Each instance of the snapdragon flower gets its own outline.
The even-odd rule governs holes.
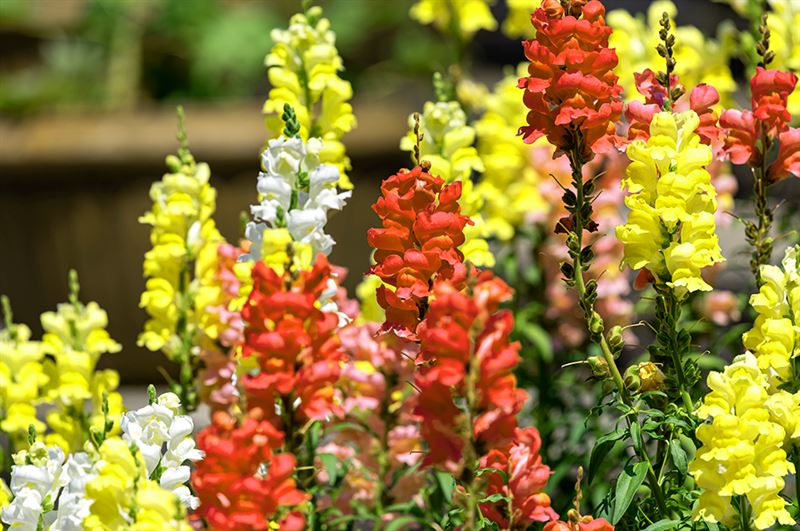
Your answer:
[[[755,356],[748,352],[739,356],[721,372],[711,372],[708,377],[708,385],[711,390],[696,414],[702,419],[712,419],[697,428],[697,437],[702,444],[689,468],[702,492],[694,511],[694,518],[731,525],[735,515],[731,502],[734,496],[745,496],[751,505],[753,512],[753,524],[756,529],[766,529],[777,523],[791,525],[796,523],[786,509],[786,501],[780,496],[786,474],[795,473],[794,465],[788,460],[783,446],[786,435],[785,429],[767,405],[769,400],[767,377],[761,370]]]
[[[330,210],[341,210],[353,192],[338,192],[335,185],[339,180],[339,171],[334,165],[320,163],[321,141],[315,137],[306,142],[296,136],[288,138],[283,136],[269,141],[268,146],[262,154],[263,171],[259,174],[257,186],[261,202],[250,207],[254,220],[246,226],[246,236],[251,243],[249,253],[241,257],[246,260],[258,260],[286,250],[277,248],[271,239],[284,240],[286,233],[279,230],[285,228],[294,243],[310,248],[310,258],[320,253],[328,256],[335,242],[324,230]],[[277,262],[273,256],[270,262]]]
[[[51,376],[46,387],[48,401],[57,406],[46,415],[47,424],[54,431],[46,435],[46,443],[57,444],[67,451],[79,450],[90,435],[86,429],[99,429],[105,424],[105,416],[102,410],[105,399],[111,417],[117,417],[123,410],[122,397],[116,390],[119,384],[119,374],[113,369],[96,370],[97,364],[103,354],[119,352],[122,347],[107,333],[108,318],[106,312],[95,302],[83,303],[78,300],[79,287],[77,277],[73,270],[70,274],[70,302],[57,305],[56,311],[44,312],[40,318],[45,333],[42,339],[42,349],[53,358],[45,361],[45,370]]]
[[[3,311],[5,319],[5,326],[0,332],[0,413],[2,417],[0,424],[0,430],[8,435],[12,449],[21,447],[27,435],[28,427],[32,424],[38,434],[44,433],[45,424],[36,417],[36,404],[43,400],[43,388],[49,380],[43,369],[44,351],[40,342],[31,340],[31,331],[26,325],[13,323],[8,299],[3,296]]]
[[[624,262],[634,269],[646,268],[656,280],[676,289],[679,295],[700,290],[707,291],[712,288],[701,276],[702,269],[723,261],[715,229],[716,193],[706,167],[712,160],[711,148],[703,144],[696,131],[701,121],[693,110],[676,114],[661,111],[652,118],[649,140],[634,140],[628,145],[627,154],[631,161],[622,184],[630,192],[624,202],[630,209],[627,223],[616,228],[617,237],[625,246]]]
[[[199,500],[191,494],[187,486],[190,478],[190,469],[187,463],[201,460],[204,454],[196,448],[192,434],[194,426],[191,416],[179,414],[180,402],[178,396],[173,393],[165,393],[157,397],[153,396],[152,403],[137,410],[125,413],[121,419],[122,439],[137,447],[144,460],[147,477],[157,479],[162,488],[173,492],[187,508],[194,509],[198,506]]]
[[[466,114],[457,101],[440,101],[435,103],[430,101],[425,103],[422,113],[419,117],[419,130],[422,135],[420,146],[420,159],[429,162],[431,166],[430,173],[441,177],[447,184],[457,181],[461,183],[462,191],[459,203],[463,214],[469,216],[474,223],[464,228],[465,241],[460,247],[466,260],[478,266],[494,266],[495,259],[486,240],[490,235],[489,228],[481,214],[483,200],[472,180],[473,172],[484,172],[484,165],[474,145],[476,136],[475,129],[468,124]],[[406,151],[412,151],[415,147],[415,119],[413,115],[408,118],[411,130],[402,138],[400,148]]]
[[[268,128],[276,135],[283,129],[281,114],[287,103],[295,109],[300,127],[299,135],[304,140],[321,138],[319,154],[323,162],[334,165],[338,169],[337,180],[341,188],[350,189],[352,185],[346,173],[350,166],[341,137],[355,127],[356,120],[349,102],[352,96],[352,88],[349,82],[339,77],[339,72],[344,67],[335,45],[335,34],[330,29],[330,22],[322,16],[322,9],[316,5],[305,12],[292,16],[288,29],[274,29],[271,33],[271,39],[275,44],[266,58],[269,80],[272,87],[263,108]]]

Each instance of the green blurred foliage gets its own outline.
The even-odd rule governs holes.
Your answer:
[[[3,0],[0,4],[0,37],[11,43],[12,60],[0,65],[0,111],[11,116],[71,107],[102,109],[132,108],[141,103],[178,98],[220,100],[265,96],[267,87],[263,60],[271,46],[271,29],[286,27],[290,16],[301,9],[301,2],[294,0],[272,0],[264,2],[237,0],[145,0],[132,2],[115,0],[76,0],[77,14],[68,22],[42,23],[44,6],[25,0]],[[453,52],[431,28],[422,27],[407,17],[412,0],[384,2],[376,10],[374,0],[320,1],[336,33],[338,45],[347,70],[342,75],[353,83],[355,89],[388,90],[392,82],[402,79],[411,82],[429,79],[431,73],[452,62]]]

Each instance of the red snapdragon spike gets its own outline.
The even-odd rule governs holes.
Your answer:
[[[294,279],[288,272],[281,276],[262,262],[258,262],[253,269],[253,289],[241,313],[246,324],[242,357],[256,357],[259,371],[245,375],[240,379],[246,395],[248,408],[260,407],[275,425],[281,426],[281,420],[275,410],[275,403],[282,402],[284,407],[294,408],[297,420],[301,422],[311,419],[321,420],[334,415],[339,417],[343,411],[335,399],[334,386],[340,375],[340,363],[345,357],[336,333],[339,317],[334,313],[320,311],[318,301],[331,277],[331,269],[325,257],[320,255],[311,271],[302,272]]]
[[[386,310],[385,330],[394,329],[399,335],[413,339],[425,304],[435,278],[446,279],[461,285],[466,276],[462,253],[457,248],[464,243],[463,227],[471,221],[461,214],[458,203],[461,193],[461,182],[444,185],[443,180],[418,168],[403,170],[383,181],[381,188],[382,195],[372,207],[381,220],[382,227],[368,230],[368,241],[376,250],[374,257],[376,264],[369,270],[385,283],[377,292],[378,303]]]
[[[454,471],[459,468],[466,437],[472,440],[483,450],[507,445],[517,427],[516,415],[521,409],[527,394],[516,386],[516,380],[512,372],[519,361],[518,343],[510,343],[509,337],[513,329],[513,318],[511,312],[498,310],[500,303],[510,298],[512,292],[505,283],[490,272],[481,272],[467,283],[472,284],[469,295],[446,280],[437,282],[426,318],[419,328],[420,349],[417,382],[420,391],[416,412],[421,418],[423,438],[430,444],[425,463]],[[473,397],[471,415],[474,420],[473,426],[465,426],[462,412],[455,406],[455,396],[466,396],[471,393]]]
[[[492,450],[481,458],[481,468],[488,468],[500,470],[506,474],[507,482],[499,472],[490,472],[485,475],[487,483],[485,495],[501,494],[510,499],[512,504],[505,501],[481,504],[481,511],[486,517],[499,525],[503,529],[509,529],[509,523],[513,522],[513,529],[527,529],[533,522],[545,522],[557,519],[559,515],[550,507],[550,497],[543,492],[552,470],[543,463],[540,455],[541,441],[538,431],[532,427],[521,429],[515,429],[513,441],[504,448]]]
[[[293,506],[304,502],[308,497],[297,488],[292,477],[295,467],[295,457],[290,453],[274,453],[283,443],[284,434],[263,418],[260,410],[254,410],[239,423],[228,414],[221,411],[215,413],[211,424],[200,432],[197,437],[198,447],[205,452],[205,458],[198,463],[192,475],[192,483],[201,503],[194,516],[204,519],[212,529],[227,531],[268,530],[270,521],[281,508]]]
[[[527,144],[546,134],[549,142],[555,146],[557,156],[572,149],[577,141],[575,128],[580,131],[582,155],[586,161],[592,159],[595,152],[606,152],[622,140],[616,137],[614,123],[622,114],[621,88],[613,71],[618,62],[616,52],[608,47],[608,38],[612,30],[605,22],[605,9],[600,1],[572,2],[570,12],[566,13],[559,2],[545,0],[530,18],[536,30],[536,38],[523,43],[525,54],[530,62],[527,77],[520,78],[518,86],[526,91],[522,100],[528,108],[527,125],[520,128],[519,132]]]
[[[752,109],[755,116],[764,126],[768,135],[772,137],[785,130],[788,123],[792,119],[787,107],[787,101],[789,96],[793,91],[797,83],[798,78],[794,73],[777,70],[767,70],[761,67],[757,67],[757,71],[751,80],[751,93]]]
[[[787,108],[787,99],[796,86],[798,78],[792,73],[758,67],[751,81],[751,100],[752,110],[724,110],[720,118],[720,124],[724,133],[724,150],[733,163],[759,166],[768,154],[762,152],[759,140],[764,135],[767,142],[779,141],[780,145],[778,159],[768,169],[768,179],[772,182],[780,180],[790,173],[796,175],[800,174],[797,162],[792,163],[792,154],[797,152],[797,134],[788,126],[791,116]]]

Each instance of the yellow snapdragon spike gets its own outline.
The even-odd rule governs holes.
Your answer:
[[[360,304],[360,311],[357,319],[367,322],[383,323],[385,319],[385,313],[382,307],[378,303],[376,294],[378,289],[382,283],[381,279],[375,275],[365,275],[363,279],[356,288],[356,295]]]
[[[153,207],[138,220],[152,227],[151,236],[152,248],[146,253],[143,267],[147,282],[139,304],[150,316],[137,343],[153,351],[162,350],[168,358],[175,360],[180,356],[187,338],[197,333],[199,313],[205,308],[204,303],[213,297],[213,293],[206,293],[201,279],[213,273],[213,266],[218,246],[223,240],[212,217],[215,210],[216,192],[209,182],[210,170],[206,163],[197,163],[183,144],[177,157],[172,155],[167,158],[168,173],[160,181],[153,184],[150,191]],[[184,329],[178,331],[179,322]]]
[[[78,301],[77,277],[71,272],[70,303],[59,304],[55,312],[44,312],[40,318],[45,332],[42,342],[43,350],[52,357],[43,364],[49,380],[46,390],[46,399],[56,407],[47,414],[46,421],[52,432],[44,437],[48,444],[57,444],[67,452],[80,449],[88,438],[91,427],[102,428],[104,421],[102,410],[104,395],[108,401],[110,416],[118,416],[123,412],[122,396],[115,391],[119,385],[119,374],[111,369],[96,371],[97,362],[103,354],[120,352],[122,346],[112,339],[106,330],[108,320],[106,312],[95,302],[84,304]],[[111,433],[118,433],[120,427],[116,424]]]
[[[768,14],[767,24],[770,31],[770,48],[775,54],[775,58],[769,66],[774,69],[796,72],[800,71],[800,34],[797,30],[800,26],[800,4],[795,0],[769,0],[769,4],[772,9]],[[800,115],[800,87],[798,85],[788,99],[788,108],[793,117]]]
[[[447,184],[456,181],[462,182],[462,192],[460,200],[461,212],[471,218],[473,225],[468,225],[464,230],[466,241],[460,248],[467,260],[478,266],[491,267],[496,262],[486,240],[490,235],[487,224],[482,215],[483,199],[471,180],[472,172],[484,172],[484,166],[474,145],[476,136],[475,129],[468,125],[466,115],[457,101],[446,102],[426,102],[420,117],[420,131],[423,135],[420,147],[420,159],[431,163],[430,174],[440,176]],[[415,121],[413,115],[409,119],[410,132],[401,141],[400,148],[406,151],[413,151],[416,141],[414,133]]]
[[[531,146],[520,142],[516,135],[520,123],[524,123],[527,110],[518,94],[517,77],[525,75],[526,65],[520,65],[516,73],[510,73],[496,85],[493,92],[486,100],[486,112],[473,124],[477,134],[477,152],[484,165],[484,172],[475,188],[475,193],[484,200],[481,212],[490,235],[504,241],[510,240],[529,213],[547,213],[551,208],[539,192],[539,184],[549,176],[540,174],[530,160]]]
[[[718,40],[706,39],[700,30],[692,26],[677,26],[672,22],[676,42],[674,50],[677,63],[675,71],[683,85],[690,89],[701,83],[710,84],[718,90],[723,105],[728,106],[733,103],[732,96],[736,89],[736,85],[728,65],[735,48],[735,28],[726,26],[721,28]],[[678,11],[671,1],[660,0],[650,4],[646,17],[631,15],[627,10],[614,10],[608,13],[607,22],[614,29],[609,39],[609,46],[615,49],[621,60],[615,71],[628,99],[642,99],[635,86],[634,73],[641,72],[655,64],[662,64],[663,60],[655,50],[659,42],[659,20],[665,11],[673,20]]]
[[[457,31],[460,39],[470,39],[479,29],[494,31],[497,27],[497,22],[493,16],[489,7],[493,2],[489,0],[420,0],[411,7],[409,14],[412,18],[423,24],[432,24],[441,32]]]
[[[163,529],[168,529],[178,531],[191,531],[192,528],[186,520],[185,515],[186,510],[173,493],[160,487],[157,482],[147,479],[139,483],[136,494],[136,521],[129,527],[130,531],[153,531]]]
[[[800,264],[798,260],[798,247],[787,249],[781,266],[763,265],[760,270],[762,282],[759,292],[751,296],[750,303],[757,315],[753,328],[743,335],[744,346],[755,355],[762,370],[767,376],[773,393],[793,378],[793,359],[800,354],[800,295]]]
[[[0,512],[4,508],[9,504],[11,500],[12,494],[10,490],[4,480],[0,477]]]
[[[624,200],[630,211],[627,223],[616,228],[617,237],[624,245],[624,262],[634,269],[648,268],[657,281],[673,288],[680,297],[689,292],[712,289],[701,277],[702,269],[723,261],[715,229],[716,193],[705,166],[711,162],[712,156],[710,147],[703,145],[695,131],[700,122],[693,110],[677,114],[662,112],[655,115],[650,128],[650,137],[647,141],[635,140],[628,145],[627,154],[631,161],[621,185],[630,193]]]
[[[48,382],[48,377],[45,373],[43,363],[45,352],[40,342],[30,340],[31,332],[27,326],[11,322],[10,308],[7,299],[3,298],[4,313],[6,318],[6,325],[0,332],[0,420],[0,430],[8,435],[12,444],[12,450],[26,445],[28,426],[33,425],[37,433],[42,434],[46,426],[37,418],[35,405],[43,401],[43,388]]]
[[[128,524],[126,517],[135,500],[134,486],[141,480],[146,480],[146,471],[143,458],[138,453],[134,454],[127,443],[119,438],[115,437],[105,440],[98,450],[99,458],[104,464],[99,468],[98,475],[88,482],[85,489],[86,497],[92,501],[90,515],[84,522],[85,528],[91,530],[112,529],[125,529]]]
[[[786,501],[779,495],[784,486],[784,476],[795,472],[794,466],[788,459],[783,445],[787,435],[783,416],[787,410],[770,403],[768,378],[761,370],[755,356],[749,352],[739,356],[721,372],[710,372],[707,382],[710,390],[696,414],[702,419],[712,419],[698,427],[696,434],[702,444],[689,468],[699,487],[704,490],[694,510],[694,518],[731,524],[735,514],[731,506],[732,496],[746,496],[753,510],[753,524],[756,529],[765,529],[777,523],[791,525],[795,523],[786,508]]]
[[[346,173],[351,167],[340,138],[356,126],[356,120],[349,102],[352,97],[352,86],[338,75],[343,68],[342,60],[335,45],[335,34],[330,28],[330,21],[322,16],[322,9],[315,5],[305,13],[296,14],[291,19],[287,30],[276,29],[270,34],[275,45],[265,59],[269,80],[272,87],[263,108],[267,126],[276,138],[280,134],[284,125],[281,116],[285,104],[289,104],[294,108],[301,127],[300,136],[305,140],[320,138],[322,142],[320,157],[321,162],[336,165],[340,172],[339,188],[349,189],[353,187]]]

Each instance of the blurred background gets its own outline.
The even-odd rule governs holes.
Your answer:
[[[109,333],[125,347],[121,354],[104,356],[101,363],[119,369],[125,384],[163,381],[156,368],[166,363],[162,355],[135,346],[146,316],[137,304],[143,287],[142,258],[149,246],[148,228],[136,220],[149,206],[148,188],[165,171],[164,156],[177,150],[175,105],[184,104],[190,146],[197,159],[210,163],[218,196],[216,220],[227,240],[235,242],[240,234],[240,214],[254,201],[259,150],[269,136],[260,110],[269,89],[263,60],[271,46],[270,29],[285,26],[291,14],[301,9],[298,0],[0,0],[0,292],[10,296],[16,321],[29,324],[38,338],[40,313],[67,299],[67,270],[79,270],[83,301],[96,300],[110,315]],[[454,52],[433,28],[422,26],[407,16],[412,0],[333,0],[320,2],[337,35],[337,45],[347,67],[342,76],[352,82],[358,128],[343,138],[353,165],[354,194],[346,209],[334,217],[328,227],[337,241],[331,260],[350,269],[347,286],[352,289],[367,269],[369,257],[365,231],[377,221],[368,206],[375,200],[381,179],[409,163],[407,154],[398,149],[399,139],[407,131],[407,116],[433,97],[430,76],[452,62]],[[504,65],[515,65],[523,59],[521,44],[496,33],[479,32],[469,51],[475,78],[490,84],[501,77]],[[706,0],[676,1],[679,24],[693,24],[712,36],[723,19],[745,27],[729,7]],[[645,11],[651,1],[606,1],[609,10],[622,7],[634,13]],[[497,20],[504,19],[504,0],[498,0],[493,7]],[[742,65],[732,64],[733,73],[742,87]],[[740,195],[749,195],[749,184],[740,182]]]

